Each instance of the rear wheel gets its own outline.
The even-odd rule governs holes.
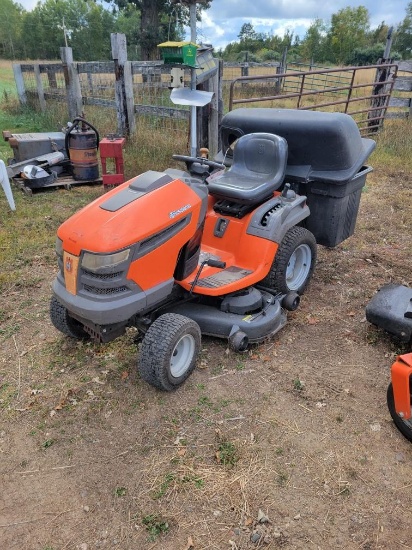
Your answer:
[[[284,294],[294,291],[299,294],[303,294],[312,276],[314,269],[316,260],[317,250],[316,240],[312,233],[305,228],[296,225],[288,230],[280,244],[268,275],[261,282],[261,284],[277,292]]]
[[[181,385],[193,371],[196,365],[196,360],[200,349],[201,333],[198,324],[190,319],[179,314],[167,313],[155,320],[149,328],[142,342],[138,363],[138,368],[141,378],[150,384],[164,391],[172,391]]]
[[[70,316],[67,309],[53,296],[50,303],[50,318],[55,328],[67,336],[80,340],[89,338],[89,336],[84,329],[82,324]]]
[[[388,387],[387,394],[387,404],[392,418],[396,426],[399,430],[408,440],[412,442],[412,419],[406,420],[402,419],[396,411],[395,406],[394,395],[392,383],[390,383]]]

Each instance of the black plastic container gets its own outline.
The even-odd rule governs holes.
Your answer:
[[[306,183],[292,184],[292,186],[299,194],[307,196],[307,201],[310,211],[310,215],[305,221],[305,227],[313,233],[318,244],[328,247],[334,247],[348,238],[354,233],[360,203],[361,193],[366,181],[367,174],[373,170],[370,166],[363,166],[353,178],[339,185],[330,182],[310,181]]]
[[[288,144],[288,158],[285,179],[299,194],[306,195],[311,213],[305,224],[314,235],[319,244],[330,247],[336,246],[354,233],[362,189],[365,184],[367,174],[373,169],[365,164],[367,159],[376,146],[373,140],[361,137],[355,121],[348,115],[341,113],[318,112],[292,109],[242,108],[230,112],[223,117],[221,128],[222,149],[216,157],[216,161],[231,165],[233,158],[233,152],[230,146],[234,141],[243,135],[256,132],[268,132],[284,137]]]

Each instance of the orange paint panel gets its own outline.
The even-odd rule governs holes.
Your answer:
[[[70,294],[76,295],[77,291],[77,280],[79,261],[79,257],[68,253],[65,251],[63,255],[64,275],[66,289]]]
[[[216,256],[222,261],[226,262],[226,268],[235,266],[249,270],[251,274],[239,280],[223,287],[224,294],[236,291],[260,281],[268,274],[278,247],[277,243],[262,238],[247,234],[246,231],[253,213],[249,214],[241,219],[229,217],[225,218],[230,221],[222,238],[214,235],[214,229],[218,220],[226,217],[213,212],[213,200],[209,200],[209,207],[202,244],[202,251]],[[200,294],[214,296],[218,296],[223,293],[221,288],[207,288],[196,286],[195,291]],[[202,279],[217,273],[220,269],[205,266],[200,277]],[[185,289],[189,290],[194,277],[192,274],[180,283]]]
[[[196,229],[196,225],[197,215],[193,215],[191,223],[176,235],[156,249],[135,260],[130,267],[127,275],[128,279],[132,280],[138,284],[143,290],[147,290],[172,278],[176,267],[180,250],[190,239]]]
[[[412,375],[412,353],[404,355],[398,356],[397,360],[393,364],[391,368],[391,378],[393,387],[395,407],[396,412],[404,414],[403,418],[407,420],[411,418],[411,406],[410,383],[410,378]]]
[[[58,231],[59,238],[63,240],[65,250],[75,255],[80,255],[82,249],[98,253],[109,253],[124,248],[155,234],[170,226],[172,220],[175,222],[191,212],[194,219],[199,213],[201,198],[185,184],[179,180],[175,180],[157,189],[144,195],[113,212],[99,207],[106,201],[129,186],[130,181],[122,185],[100,197],[74,215],[61,225]],[[182,213],[173,217],[173,213],[185,208]]]

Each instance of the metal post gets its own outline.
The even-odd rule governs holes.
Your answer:
[[[190,154],[193,158],[197,156],[197,146],[196,123],[196,106],[190,106]],[[196,44],[196,0],[192,0],[190,4],[190,18],[191,40],[192,43]],[[191,90],[196,90],[196,69],[191,67]]]

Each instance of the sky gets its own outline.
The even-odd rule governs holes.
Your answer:
[[[371,28],[376,28],[383,20],[386,24],[395,26],[405,18],[406,8],[410,0],[295,0],[212,0],[211,8],[203,13],[202,21],[197,28],[198,37],[197,42],[210,43],[217,49],[223,48],[230,42],[237,41],[240,30],[244,23],[251,23],[256,31],[274,35],[283,36],[286,30],[292,31],[302,39],[312,21],[318,18],[322,19],[326,22],[330,22],[331,16],[342,8],[349,7],[355,8],[362,5],[369,10]],[[36,4],[38,0],[18,0],[27,10],[31,10]],[[189,32],[186,38],[191,38]]]

